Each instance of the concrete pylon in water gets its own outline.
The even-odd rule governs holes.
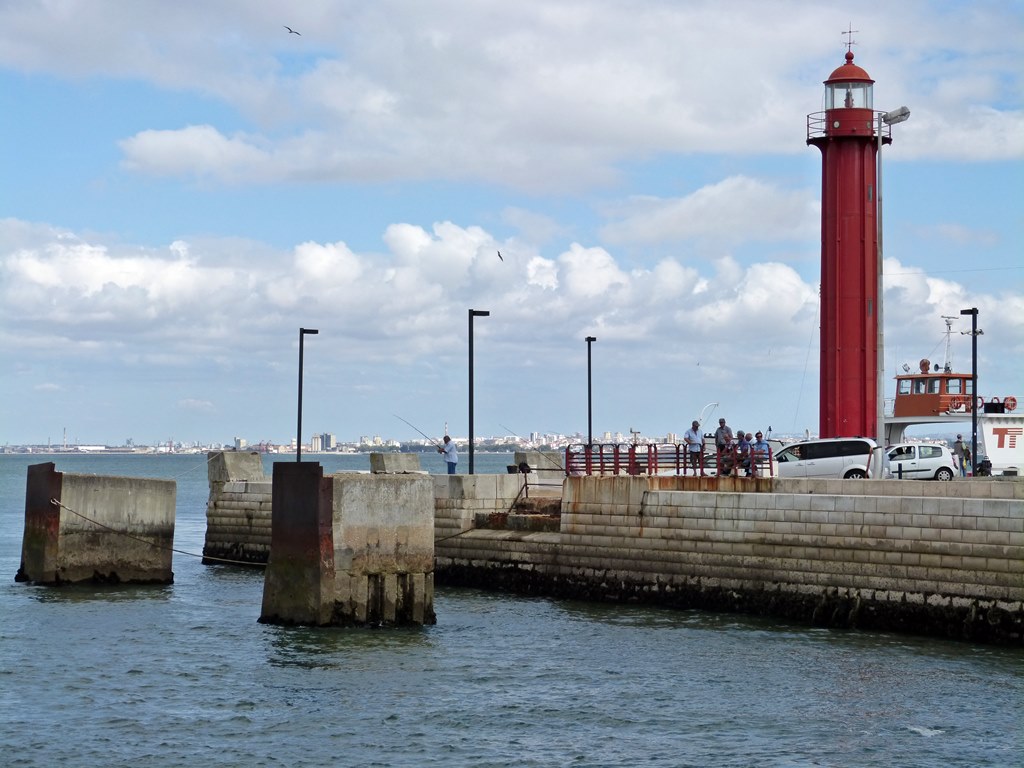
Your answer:
[[[265,577],[261,623],[316,625],[388,625],[433,624],[436,620],[433,608],[433,543],[434,503],[432,478],[421,475],[368,475],[344,472],[326,478],[319,463],[275,463],[274,468],[270,556]]]

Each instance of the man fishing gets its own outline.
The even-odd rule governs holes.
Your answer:
[[[456,474],[456,470],[458,461],[458,453],[456,445],[447,434],[443,439],[444,446],[438,445],[437,452],[443,454],[447,465],[447,471],[449,475]]]

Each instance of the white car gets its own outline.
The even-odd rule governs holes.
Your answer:
[[[951,451],[945,446],[932,444],[912,443],[904,443],[891,446],[886,450],[889,464],[888,477],[900,479],[919,479],[947,481],[952,480],[959,472]]]
[[[851,437],[849,438],[833,438],[805,441],[789,444],[774,455],[778,477],[862,479],[870,476],[871,458],[876,446],[874,440],[867,438]]]

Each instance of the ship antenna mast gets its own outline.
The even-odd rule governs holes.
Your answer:
[[[944,363],[944,373],[952,373],[951,360],[951,330],[952,324],[956,317],[954,316],[942,316],[942,318],[945,322],[947,327],[946,332],[945,358]]]

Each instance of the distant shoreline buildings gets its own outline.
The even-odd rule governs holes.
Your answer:
[[[121,445],[79,444],[7,444],[0,447],[0,454],[14,454],[155,455],[204,454],[210,451],[229,450],[276,454],[295,454],[296,440],[283,443],[264,441],[253,443],[242,437],[235,437],[231,443],[212,443],[168,441],[151,445],[136,444],[132,439]],[[351,442],[339,441],[334,433],[317,433],[302,445],[302,453],[319,454],[355,454],[377,452],[428,453],[436,450],[436,443],[427,439],[401,440],[364,435]],[[525,450],[563,450],[572,445],[583,445],[587,438],[580,433],[568,434],[531,432],[527,439],[518,435],[506,435],[474,438],[474,451],[482,453],[509,453]],[[652,437],[630,430],[629,434],[607,431],[595,436],[595,442],[605,444],[679,444],[677,433],[669,432],[662,436]],[[909,442],[952,441],[954,430],[949,433],[913,437]],[[772,438],[787,442],[815,436],[804,434],[771,434]],[[461,448],[467,445],[467,437],[453,435],[453,439]]]

